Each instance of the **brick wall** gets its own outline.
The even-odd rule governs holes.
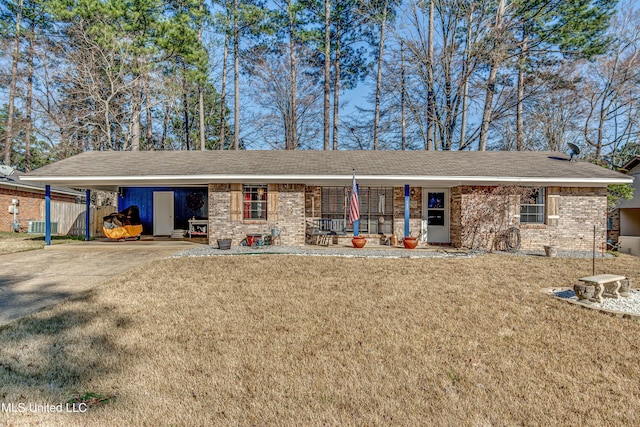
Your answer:
[[[611,219],[612,229],[607,231],[607,239],[612,241],[617,242],[620,236],[620,209],[614,209],[607,214]]]
[[[282,237],[284,245],[304,245],[305,216],[316,217],[320,215],[321,187],[292,184],[269,185],[270,201],[277,200],[277,222],[271,219],[266,222],[260,221],[232,220],[231,186],[227,184],[209,184],[209,202],[210,244],[215,245],[218,238],[231,237],[235,246],[249,233],[267,233],[269,226],[275,222],[277,226],[287,228]],[[596,244],[599,249],[606,238],[606,188],[570,188],[548,187],[547,194],[557,198],[557,219],[546,224],[535,225],[521,224],[522,250],[541,250],[543,245],[554,244],[562,250],[590,251],[593,244],[593,225],[597,228]],[[462,216],[466,204],[471,203],[472,195],[483,187],[459,186],[450,189],[450,236],[451,244],[456,247],[464,247]],[[398,237],[404,236],[404,187],[394,187],[393,232]],[[421,227],[422,209],[422,188],[414,188],[414,194],[411,198],[410,231],[412,235],[418,235]],[[509,211],[510,221],[518,221],[519,207],[517,200]],[[268,206],[269,212],[273,212],[272,208]],[[277,195],[274,200],[274,188]]]
[[[411,187],[410,191],[413,191],[413,195],[410,195],[410,219],[409,223],[410,227],[410,234],[416,238],[421,232],[422,212],[422,187]],[[400,238],[404,236],[404,187],[394,187],[393,208],[393,234]]]
[[[0,231],[12,231],[11,225],[13,221],[13,214],[9,213],[8,208],[12,203],[13,199],[19,199],[19,211],[18,220],[20,221],[21,227],[26,228],[29,220],[36,220],[41,221],[45,219],[41,217],[41,207],[44,203],[45,198],[44,193],[29,192],[14,189],[0,188]],[[61,195],[52,193],[51,200],[64,202],[75,203],[76,199],[74,196]]]
[[[558,210],[558,226],[540,225],[521,225],[522,248],[527,249],[541,249],[543,245],[553,244],[558,246],[560,250],[568,250],[591,251],[593,246],[594,225],[596,229],[596,247],[598,251],[606,241],[606,215],[607,209],[606,188],[549,188],[547,193],[559,195]]]
[[[454,187],[450,189],[450,241],[452,246],[457,247],[463,247],[462,227],[461,220],[462,216],[463,194],[463,187]]]
[[[232,198],[231,184],[209,184],[208,188],[209,196],[209,244],[217,247],[217,239],[226,238],[232,238],[232,245],[238,245],[249,234],[264,234],[270,232],[270,227],[274,225],[287,230],[282,235],[282,245],[304,245],[305,191],[304,184],[284,184],[270,185],[268,195],[270,204],[277,200],[277,206],[274,211],[273,206],[267,206],[267,221],[233,219],[231,198]],[[272,219],[277,212],[277,220]]]
[[[593,244],[593,236],[594,224],[596,228],[596,246],[599,251],[606,239],[606,188],[556,187],[547,187],[547,196],[557,197],[557,221],[549,221],[545,224],[520,224],[521,242],[521,248],[525,250],[541,250],[544,245],[556,245],[562,250],[591,251]],[[451,244],[456,247],[469,246],[469,242],[464,241],[463,233],[462,214],[466,204],[470,203],[471,195],[481,187],[462,186],[451,188]],[[518,206],[514,206],[508,221],[518,223]]]

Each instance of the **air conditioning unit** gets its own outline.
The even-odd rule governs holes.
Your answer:
[[[37,234],[45,234],[46,222],[44,221],[28,221],[28,233]],[[51,222],[51,234],[58,234],[58,222]]]

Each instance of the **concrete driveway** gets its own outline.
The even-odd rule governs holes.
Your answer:
[[[118,275],[138,265],[168,256],[178,251],[198,246],[188,242],[152,242],[156,244],[137,242],[114,242],[106,244],[90,242],[56,245],[43,249],[4,255],[0,255],[0,326],[59,302],[67,298],[82,293],[110,277]]]

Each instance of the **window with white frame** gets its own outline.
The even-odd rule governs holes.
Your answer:
[[[375,187],[369,187],[359,186],[359,203],[360,217],[359,232],[373,234],[391,234],[393,223],[393,188]],[[332,220],[332,229],[336,228],[336,220],[340,223],[338,231],[344,230],[350,232],[353,226],[349,224],[349,207],[351,187],[322,187],[321,212],[322,218],[326,220]]]
[[[543,187],[533,189],[529,195],[521,197],[520,212],[520,222],[526,224],[545,224],[545,188]]]
[[[267,220],[267,185],[243,185],[243,219],[248,220]]]

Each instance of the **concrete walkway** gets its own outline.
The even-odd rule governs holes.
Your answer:
[[[0,326],[4,325],[24,316],[83,292],[111,277],[122,273],[138,265],[169,256],[178,251],[199,246],[188,242],[111,242],[102,244],[98,242],[74,243],[49,246],[45,249],[0,255]]]

